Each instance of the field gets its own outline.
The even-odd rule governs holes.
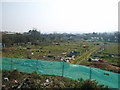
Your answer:
[[[28,58],[28,57],[32,59],[36,59],[51,60],[60,61],[60,57],[65,57],[67,53],[70,53],[70,51],[78,51],[80,52],[78,56],[81,56],[84,52],[89,51],[89,49],[94,47],[94,43],[91,42],[87,43],[89,42],[84,42],[80,41],[82,42],[64,43],[60,43],[60,45],[53,45],[52,43],[46,46],[42,45],[43,46],[28,45],[19,46],[15,46],[7,48],[4,48],[2,53],[3,57],[7,57],[22,58]],[[86,45],[90,47],[87,49],[83,48],[83,45]],[[53,57],[52,56],[56,58],[49,58],[48,56],[49,56]],[[36,51],[40,50],[40,52],[38,52]],[[26,48],[31,48],[29,49]]]
[[[80,53],[74,54],[75,56],[74,60],[72,60],[69,62],[68,63],[78,64],[88,66],[90,66],[106,70],[112,70],[109,68],[105,66],[109,66],[114,68],[111,69],[116,72],[117,70],[117,73],[119,69],[118,64],[118,60],[120,60],[118,52],[118,43],[106,42],[108,43],[100,42],[81,41],[79,42],[73,42],[59,43],[50,43],[47,45],[44,44],[39,46],[37,45],[31,45],[27,44],[15,45],[13,47],[5,48],[2,49],[2,55],[3,57],[20,58],[36,59],[40,60],[55,61],[61,61],[61,58],[72,58],[68,56],[70,55],[72,50]],[[97,61],[95,65],[94,62],[96,61],[89,61],[88,62],[89,58],[96,59],[102,59],[103,61],[101,62]],[[106,65],[103,65],[104,64]]]
[[[107,43],[106,45],[102,46],[103,47],[97,50],[95,51],[97,52],[93,53],[94,54],[90,57],[93,58],[99,58],[100,59],[101,58],[107,61],[107,63],[111,64],[118,65],[118,60],[120,60],[118,50],[118,43]],[[94,57],[97,56],[99,57]]]

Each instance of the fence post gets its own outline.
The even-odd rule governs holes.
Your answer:
[[[11,73],[12,71],[12,57],[11,59]]]
[[[90,81],[91,79],[91,66],[90,68]]]
[[[62,72],[62,78],[64,74],[64,62],[63,60]]]
[[[36,72],[37,72],[38,60],[37,58],[36,65]]]

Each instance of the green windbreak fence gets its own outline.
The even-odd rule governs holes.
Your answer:
[[[15,68],[20,72],[33,73],[31,72],[36,71],[40,74],[55,75],[68,77],[73,79],[78,80],[78,78],[83,78],[84,80],[89,79],[95,80],[99,83],[97,84],[104,84],[104,85],[109,87],[110,88],[118,88],[119,84],[118,86],[119,79],[118,78],[120,75],[120,74],[115,73],[99,69],[95,68],[92,68],[85,66],[73,64],[68,63],[64,62],[48,61],[39,60],[27,59],[14,58],[0,57],[0,60],[2,60],[2,66],[0,63],[0,67],[1,65],[3,70],[13,70]]]

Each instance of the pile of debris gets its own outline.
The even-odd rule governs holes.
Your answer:
[[[99,62],[108,62],[105,60],[99,59],[95,59],[89,58],[88,61],[92,61]]]
[[[61,62],[72,62],[70,61],[75,60],[75,56],[74,55],[70,58],[71,57],[64,58],[66,57],[61,57]]]

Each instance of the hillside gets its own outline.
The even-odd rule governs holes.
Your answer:
[[[48,88],[73,88],[88,89],[92,88],[94,90],[98,89],[96,90],[98,90],[102,88],[103,88],[104,85],[97,85],[97,82],[96,81],[86,80],[81,79],[77,80],[75,80],[68,78],[59,76],[45,75],[41,75],[36,73],[35,71],[31,74],[20,72],[19,72],[16,70],[12,71],[12,72],[4,70],[2,72],[2,89],[31,89],[35,88],[33,89]],[[107,85],[105,88],[108,89]]]

